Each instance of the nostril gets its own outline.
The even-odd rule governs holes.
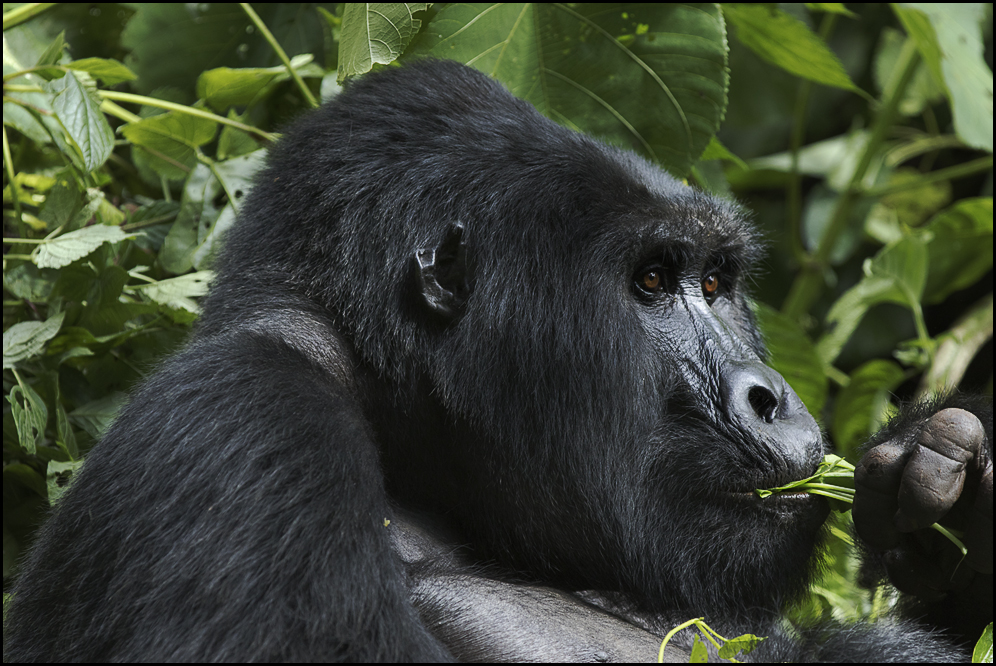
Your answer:
[[[778,401],[774,394],[767,388],[760,386],[753,386],[748,393],[748,400],[755,414],[766,422],[773,423],[778,407]]]

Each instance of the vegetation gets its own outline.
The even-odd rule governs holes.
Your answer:
[[[249,5],[191,4],[32,4],[3,6],[3,393],[3,573],[5,590],[34,531],[132,387],[184,341],[211,279],[211,259],[280,126],[338,92],[346,78],[426,55],[463,61],[494,76],[553,120],[639,152],[701,188],[742,201],[766,236],[771,250],[754,290],[773,365],[786,376],[847,461],[856,462],[858,447],[890,415],[898,401],[932,396],[954,388],[992,393],[992,158],[993,146],[992,5],[753,5],[433,4]],[[871,618],[888,607],[888,597],[855,588],[853,556],[844,541],[831,540],[823,578],[791,618],[828,614],[843,619]],[[846,511],[835,532],[847,536]]]

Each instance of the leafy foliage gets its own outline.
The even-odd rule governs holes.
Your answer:
[[[534,4],[225,5],[203,4],[8,6],[3,18],[4,412],[4,588],[46,509],[60,495],[130,388],[185,339],[210,280],[212,259],[280,126],[322,99],[335,95],[349,77],[412,58],[428,56],[460,60],[493,76],[556,121],[638,152],[708,191],[741,199],[770,239],[770,256],[754,288],[773,366],[787,378],[834,440],[838,454],[856,463],[861,443],[889,416],[898,400],[929,396],[955,387],[992,393],[992,4],[860,5],[852,12],[833,2],[802,5]],[[828,613],[843,619],[871,618],[889,606],[887,596],[859,591],[853,583],[855,560],[843,541],[831,542],[825,576],[792,617]]]

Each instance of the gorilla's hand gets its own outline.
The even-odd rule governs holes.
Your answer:
[[[920,425],[898,435],[871,449],[858,464],[855,475],[855,496],[852,513],[857,534],[872,549],[879,551],[890,580],[900,591],[914,595],[930,605],[950,596],[962,596],[979,573],[991,577],[993,569],[993,463],[986,445],[986,432],[978,417],[964,409],[948,408],[937,412]],[[931,527],[935,522],[960,534],[968,552],[964,558],[955,546]],[[991,590],[992,580],[976,580],[974,585],[987,584]]]

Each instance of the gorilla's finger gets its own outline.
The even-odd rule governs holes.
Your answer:
[[[899,510],[894,520],[899,531],[907,532],[926,527],[940,520],[951,508],[960,496],[964,486],[967,465],[978,452],[986,435],[978,418],[965,410],[950,408],[941,411],[930,418],[918,437],[917,446],[905,468],[899,493]]]
[[[944,598],[946,591],[946,582],[944,573],[915,550],[910,548],[895,548],[887,552],[883,559],[891,584],[902,592],[913,595],[929,603],[939,601]]]
[[[872,547],[883,550],[893,548],[898,545],[899,533],[894,524],[894,519],[898,506],[898,496],[904,465],[907,455],[901,447],[892,443],[885,443],[870,450],[857,465],[855,472],[855,495],[852,510],[853,521],[859,536]]]

